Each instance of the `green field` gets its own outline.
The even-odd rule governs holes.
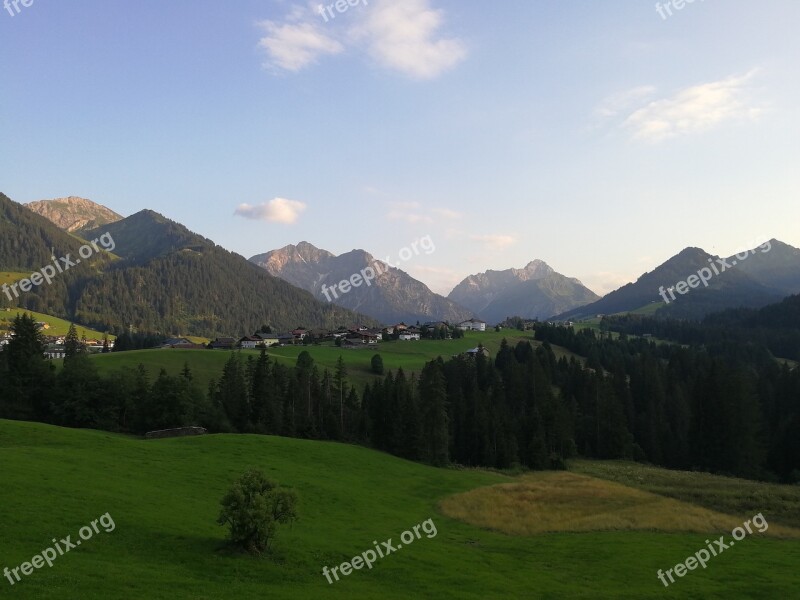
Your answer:
[[[634,310],[627,313],[617,313],[620,314],[630,314],[648,316],[653,316],[658,310],[667,305],[663,302],[659,301],[654,301],[644,306]]]
[[[18,281],[22,279],[30,276],[30,273],[6,272],[0,271],[0,286],[4,284],[8,285],[14,282]]]
[[[14,568],[51,546],[53,538],[78,537],[79,529],[109,512],[116,529],[98,534],[12,586],[2,577],[3,598],[36,599],[76,598],[209,599],[427,599],[544,598],[548,599],[745,598],[797,598],[800,541],[753,535],[665,589],[655,576],[658,569],[668,569],[703,547],[710,534],[649,531],[604,531],[511,535],[486,530],[442,515],[437,505],[447,497],[481,487],[518,481],[502,475],[474,470],[439,470],[361,448],[341,444],[261,436],[219,435],[169,440],[148,441],[100,432],[62,429],[45,425],[0,421],[0,453],[3,469],[0,503],[5,518],[0,519],[0,567]],[[281,530],[272,554],[258,559],[230,551],[224,542],[225,530],[215,524],[220,499],[231,482],[249,466],[256,466],[299,493],[299,521]],[[437,536],[422,538],[375,563],[374,569],[356,571],[331,586],[321,574],[322,566],[333,567],[391,537],[396,546],[400,533],[429,518],[436,524]],[[558,512],[560,499],[552,499],[547,510]],[[593,512],[609,511],[607,498]],[[591,508],[594,498],[576,499]],[[769,502],[760,510],[770,520]]]
[[[453,355],[463,352],[482,343],[494,357],[504,337],[512,346],[522,339],[532,341],[532,335],[513,330],[506,330],[501,332],[468,332],[463,339],[449,340],[392,341],[357,349],[344,349],[331,345],[274,347],[268,350],[269,356],[284,364],[293,366],[301,352],[308,351],[321,369],[334,370],[339,357],[343,358],[348,371],[348,379],[360,392],[364,385],[374,380],[371,368],[371,359],[376,354],[381,354],[385,371],[395,371],[401,367],[409,374],[421,371],[425,363],[440,356],[447,360]],[[189,365],[200,388],[205,389],[212,378],[217,379],[231,353],[223,351],[198,350],[157,349],[94,355],[92,358],[101,374],[107,374],[125,367],[134,368],[142,363],[151,375],[156,375],[163,367],[169,374],[178,374],[185,364]],[[242,356],[258,356],[258,350],[241,350]],[[556,349],[556,355],[560,356],[561,349]]]
[[[37,322],[44,322],[51,326],[47,329],[43,330],[44,335],[57,336],[61,336],[66,335],[69,329],[70,322],[62,319],[45,314],[23,309],[11,308],[6,309],[0,309],[0,329],[4,328],[11,325],[11,321],[18,315],[26,313],[32,315]],[[79,337],[85,335],[87,339],[93,339],[102,340],[105,333],[86,328],[76,324],[77,333]],[[109,339],[112,340],[116,337],[109,334]]]

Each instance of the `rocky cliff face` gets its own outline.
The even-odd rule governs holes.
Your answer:
[[[29,203],[24,205],[34,212],[46,218],[63,230],[70,232],[81,232],[119,221],[124,218],[106,207],[83,198],[77,197],[68,197],[49,200],[42,200]]]

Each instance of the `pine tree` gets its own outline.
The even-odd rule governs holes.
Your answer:
[[[245,432],[250,430],[250,408],[244,372],[238,354],[232,353],[225,365],[218,386],[218,393],[219,401],[232,425],[239,432]]]
[[[424,442],[423,459],[436,466],[445,466],[449,461],[449,432],[447,402],[447,393],[444,376],[441,369],[441,360],[426,364],[421,374],[419,383],[420,393],[420,402],[423,407],[423,436]]]
[[[71,323],[65,340],[65,362],[68,361],[82,353],[84,346],[82,345],[75,326],[74,323]]]
[[[48,420],[51,413],[49,404],[54,384],[53,368],[44,357],[45,346],[43,337],[33,316],[26,314],[15,316],[12,327],[12,338],[2,353],[5,373],[1,373],[4,379],[4,392],[0,398],[0,415],[13,419],[32,420]]]
[[[334,374],[335,390],[338,397],[339,405],[339,425],[343,436],[345,435],[344,414],[345,389],[347,385],[347,370],[342,357],[339,356]]]

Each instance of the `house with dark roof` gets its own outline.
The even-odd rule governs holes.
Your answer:
[[[236,347],[237,343],[237,339],[230,337],[223,337],[215,339],[209,346],[211,349],[226,350],[232,350]]]
[[[266,333],[257,333],[252,337],[259,338],[261,345],[262,343],[265,347],[269,347],[273,345],[276,345],[280,342],[278,334]]]

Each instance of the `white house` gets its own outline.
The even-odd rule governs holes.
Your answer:
[[[242,338],[239,342],[241,349],[254,349],[260,344],[264,342],[258,337],[247,336]]]
[[[404,341],[419,341],[421,338],[420,333],[412,332],[408,331],[404,331],[399,334],[399,340]]]
[[[472,318],[472,319],[462,322],[458,325],[459,329],[466,331],[468,330],[485,332],[486,328],[486,322],[476,318]]]

